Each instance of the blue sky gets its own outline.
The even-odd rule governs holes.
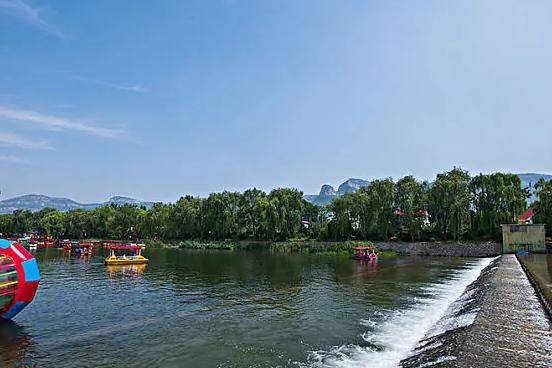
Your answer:
[[[108,1],[0,0],[0,162],[2,198],[31,193],[70,197],[82,201],[99,201],[114,195],[127,195],[146,200],[174,201],[182,194],[205,195],[212,191],[293,186],[314,194],[324,182],[336,185],[350,177],[373,178],[411,174],[423,179],[456,165],[475,173],[499,170],[518,172],[552,172],[552,100],[552,1],[286,1],[205,0],[193,1]]]

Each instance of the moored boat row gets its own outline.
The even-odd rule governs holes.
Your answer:
[[[57,239],[50,236],[30,235],[26,236],[9,238],[10,241],[18,242],[26,248],[33,251],[37,248],[47,247],[56,248],[68,253],[72,256],[82,257],[92,255],[94,249],[104,248],[109,250],[109,254],[103,263],[110,266],[125,265],[144,265],[148,263],[148,259],[142,255],[142,251],[145,247],[145,244],[132,243],[121,240],[114,239],[96,240],[83,240]],[[0,297],[2,286],[0,273]]]

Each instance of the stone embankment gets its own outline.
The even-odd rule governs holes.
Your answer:
[[[446,314],[418,345],[412,356],[400,362],[403,368],[426,367],[434,366],[443,367],[552,367],[552,325],[545,310],[522,268],[514,255],[503,255],[488,266],[476,281],[469,286],[461,298],[452,304]]]
[[[427,256],[449,256],[472,257],[487,257],[496,256],[501,254],[501,244],[497,243],[460,243],[438,242],[376,242],[375,244],[378,250],[383,251],[393,251],[399,254]],[[312,252],[344,250],[350,250],[353,242],[308,241],[291,241],[279,243],[273,243],[265,241],[241,241],[237,243],[246,248],[258,248],[273,247],[275,250],[280,248],[299,251],[304,250]]]
[[[378,250],[388,251],[386,250],[394,251],[400,254],[431,256],[450,256],[473,257],[487,257],[501,255],[501,243],[454,243],[432,242],[377,242],[376,245]]]

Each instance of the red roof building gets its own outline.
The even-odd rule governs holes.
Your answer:
[[[534,215],[534,211],[533,208],[530,208],[526,210],[522,215],[518,216],[518,221],[524,223],[530,223]]]

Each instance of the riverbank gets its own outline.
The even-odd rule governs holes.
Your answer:
[[[536,293],[515,256],[510,254],[496,259],[483,271],[478,279],[467,288],[463,295],[450,306],[446,314],[426,335],[418,344],[412,356],[402,361],[401,366],[406,368],[438,365],[444,367],[548,367],[552,365],[552,328],[551,323]]]
[[[266,241],[226,241],[210,242],[193,240],[161,242],[162,241],[152,241],[144,240],[146,247],[155,248],[174,248],[185,249],[208,250],[268,250],[272,252],[285,253],[301,253],[324,254],[350,254],[352,246],[363,244],[373,244],[370,242],[347,241],[343,242],[325,242],[303,241],[270,242]],[[396,254],[392,249],[383,249],[378,252],[380,257],[390,256]]]
[[[381,250],[392,250],[399,254],[430,256],[448,256],[471,257],[489,257],[496,256],[501,254],[501,244],[493,242],[375,242],[376,247]]]
[[[214,242],[192,240],[180,241],[159,241],[145,240],[144,242],[148,247],[159,248],[211,249],[241,250],[256,249],[270,249],[271,251],[286,252],[317,253],[344,253],[349,252],[353,245],[372,243],[365,241],[350,241],[336,242],[304,240],[277,242],[248,240],[230,241],[212,241]],[[407,255],[477,257],[489,257],[501,254],[501,244],[491,242],[482,243],[472,242],[468,243],[448,242],[376,242],[373,243],[380,252],[392,252]]]

